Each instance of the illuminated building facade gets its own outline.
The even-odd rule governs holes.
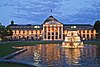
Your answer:
[[[82,39],[89,40],[96,39],[96,30],[94,30],[92,25],[88,24],[64,24],[60,22],[52,16],[50,16],[42,23],[44,24],[39,25],[35,25],[29,24],[25,25],[11,24],[9,25],[12,30],[13,30],[13,34],[12,39],[17,40],[21,39],[28,40],[64,40],[65,36],[66,36],[69,30],[77,30],[78,34],[81,38]]]

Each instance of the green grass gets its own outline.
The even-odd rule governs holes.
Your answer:
[[[10,45],[0,45],[0,57],[2,57],[14,52],[18,50],[19,49],[12,49]]]
[[[100,46],[100,41],[90,41],[92,42],[88,41],[83,43],[86,44],[96,45]]]
[[[27,65],[20,64],[14,63],[10,63],[4,62],[0,62],[0,67],[30,67]]]

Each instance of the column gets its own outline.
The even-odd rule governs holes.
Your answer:
[[[52,40],[52,26],[50,26],[50,40]]]
[[[91,33],[89,31],[88,35],[89,33],[89,40],[91,40]]]
[[[43,24],[43,33],[42,31],[43,40],[45,40],[44,34],[45,32],[45,28]]]
[[[81,30],[81,37],[83,37],[83,30]]]
[[[63,40],[63,24],[61,27],[61,40]]]
[[[89,30],[89,40],[91,40],[91,30]]]
[[[85,30],[85,37],[87,41],[87,30]]]
[[[56,38],[56,30],[55,32],[56,26],[54,26],[54,41]]]
[[[91,34],[88,29],[89,40],[91,40]]]
[[[95,40],[96,37],[96,30],[93,30],[93,36]]]
[[[46,40],[48,40],[48,26],[46,26]]]
[[[59,25],[58,27],[58,41],[59,39]]]

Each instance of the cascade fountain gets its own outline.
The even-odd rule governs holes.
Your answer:
[[[79,36],[77,31],[68,31],[67,36],[65,38],[64,42],[63,42],[61,47],[70,48],[82,48],[83,46],[83,42],[81,42],[80,36]]]

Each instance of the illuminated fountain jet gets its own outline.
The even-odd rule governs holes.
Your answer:
[[[71,48],[82,48],[83,46],[83,41],[82,43],[80,37],[77,32],[78,31],[68,31],[67,36],[65,38],[64,42],[62,43],[62,47]]]

